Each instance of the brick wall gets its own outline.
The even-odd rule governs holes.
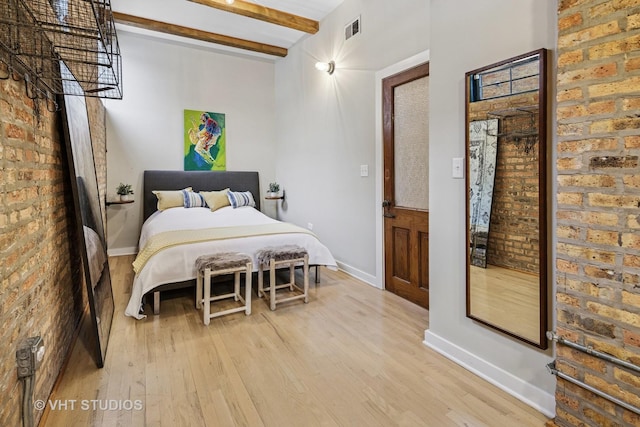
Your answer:
[[[559,5],[558,35],[557,126],[557,238],[557,331],[561,336],[640,365],[640,169],[638,160],[640,149],[640,0],[560,0]],[[559,370],[640,408],[640,375],[579,352],[557,345],[557,366]],[[599,426],[605,425],[640,426],[640,417],[559,378],[556,393],[556,424],[563,426],[576,425]]]
[[[99,98],[86,98],[85,97],[90,125],[90,131],[94,156],[95,166],[97,176],[98,190],[104,227],[106,234],[106,215],[105,204],[107,192],[106,183],[107,185],[106,168],[106,111],[102,102]]]
[[[516,138],[506,135],[498,138],[498,148],[487,252],[487,260],[489,264],[531,273],[539,273],[539,207],[537,185],[538,181],[538,147],[537,138]],[[539,104],[537,94],[529,93],[487,100],[470,103],[469,112],[469,120],[484,120],[498,116],[488,116],[488,112],[495,112],[520,108],[535,107]],[[516,129],[537,129],[537,122],[532,125],[530,114],[499,118],[500,134],[507,134]]]
[[[66,160],[58,130],[58,114],[48,112],[41,102],[38,115],[34,111],[34,102],[25,97],[24,83],[10,79],[0,81],[0,113],[2,117],[0,128],[0,221],[0,256],[3,260],[0,272],[0,340],[3,350],[0,354],[0,426],[21,426],[21,404],[22,384],[17,380],[15,354],[18,343],[26,337],[42,335],[47,350],[43,364],[37,375],[35,398],[46,399],[57,377],[77,326],[86,300],[79,278],[78,254],[69,239],[75,239],[70,208],[72,203]]]

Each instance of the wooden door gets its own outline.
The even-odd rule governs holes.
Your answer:
[[[429,64],[425,63],[387,78],[383,80],[383,134],[384,156],[384,195],[385,285],[386,289],[425,308],[429,307],[428,242],[428,87]]]

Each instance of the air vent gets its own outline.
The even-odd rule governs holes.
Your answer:
[[[347,40],[361,32],[360,17],[359,15],[357,18],[356,18],[351,22],[345,26],[345,40]]]

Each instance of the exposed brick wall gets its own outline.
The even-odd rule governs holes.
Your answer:
[[[560,0],[559,6],[557,102],[558,133],[557,156],[558,185],[557,202],[557,331],[561,336],[640,365],[640,201],[640,52],[640,0]],[[640,375],[559,344],[557,350],[557,366],[559,370],[622,400],[640,407]],[[578,425],[597,426],[640,426],[640,417],[559,378],[556,393],[556,424],[560,426]]]
[[[24,83],[10,79],[0,81],[0,114],[2,118],[0,128],[0,255],[2,262],[0,269],[0,340],[3,350],[0,354],[0,426],[21,426],[21,405],[22,385],[17,378],[15,355],[18,343],[26,337],[42,335],[47,350],[43,364],[37,374],[35,399],[47,399],[57,377],[86,303],[85,292],[81,284],[77,250],[69,242],[76,239],[71,209],[72,203],[66,158],[58,128],[58,115],[47,111],[42,103],[37,115],[34,111],[34,102],[25,97]]]
[[[498,147],[496,163],[496,171],[487,249],[487,260],[489,264],[531,273],[539,273],[539,206],[537,185],[538,181],[538,138],[518,139],[505,135],[498,138]],[[498,116],[488,116],[488,112],[503,111],[518,108],[536,107],[539,103],[537,94],[528,93],[508,97],[478,101],[469,104],[469,120],[484,120]],[[507,134],[516,129],[528,129],[537,130],[537,123],[531,123],[531,115],[525,114],[514,117],[500,118],[499,126],[500,134]],[[532,143],[525,149],[526,142]]]
[[[106,229],[106,213],[105,204],[107,192],[106,159],[106,110],[100,98],[86,98],[85,97],[90,125],[90,130],[98,187],[103,223]]]

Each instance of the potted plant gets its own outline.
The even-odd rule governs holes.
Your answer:
[[[277,197],[279,196],[280,186],[277,182],[273,182],[269,184],[268,191],[268,197]]]
[[[127,184],[121,183],[117,186],[116,191],[116,192],[120,197],[120,201],[124,202],[130,200],[130,195],[134,195],[131,184]]]

